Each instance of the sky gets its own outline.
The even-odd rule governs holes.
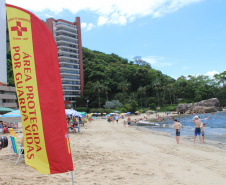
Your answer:
[[[52,17],[55,19],[62,19],[73,22],[75,21],[75,17],[79,16],[81,20],[82,32],[82,45],[88,49],[100,51],[109,54],[114,53],[133,62],[134,56],[140,56],[142,59],[151,64],[152,68],[159,70],[164,74],[176,79],[181,76],[194,75],[207,75],[211,77],[215,74],[220,73],[226,70],[226,13],[225,9],[226,5],[226,0],[129,0],[66,0],[62,1],[50,0],[40,0],[36,1],[26,0],[6,0],[6,3],[15,5],[30,11],[43,20]]]

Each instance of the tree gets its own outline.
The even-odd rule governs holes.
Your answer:
[[[143,60],[141,56],[136,56],[132,59],[134,59],[134,63],[138,65],[138,66],[142,66],[140,65],[145,66],[146,66],[150,68],[151,68],[151,65],[147,62]]]
[[[138,105],[136,101],[134,100],[132,100],[130,104],[132,108],[131,111],[131,112],[135,113],[133,112],[136,112]]]
[[[99,109],[101,107],[100,104],[100,98],[101,88],[103,87],[102,84],[101,85],[99,81],[97,81],[94,85],[93,83],[94,88],[97,92],[98,93],[99,105]]]
[[[76,107],[85,107],[87,103],[87,101],[84,96],[79,96],[81,97],[76,97]]]
[[[119,102],[119,100],[112,100],[114,101],[109,101],[105,102],[104,108],[106,109],[110,109],[121,108],[123,106],[122,103]]]
[[[136,56],[132,59],[134,59],[134,63],[138,65],[141,65],[143,61],[141,56]]]
[[[142,106],[142,95],[145,95],[146,93],[146,87],[139,87],[137,90],[137,92],[140,96],[141,104],[141,108]]]
[[[84,87],[84,98],[90,100],[89,105],[90,108],[102,107],[102,104],[107,101],[117,100],[124,105],[124,108],[130,109],[132,100],[138,103],[141,107],[147,107],[153,103],[157,106],[164,104],[174,104],[178,100],[189,103],[192,102],[217,97],[222,105],[226,105],[226,89],[226,71],[215,75],[213,80],[208,77],[201,75],[196,77],[191,75],[187,76],[181,76],[176,80],[164,74],[160,71],[152,68],[140,56],[134,57],[134,61],[129,61],[113,53],[109,55],[98,51],[92,51],[87,48],[83,48]],[[9,86],[14,86],[14,81],[11,58],[10,52],[7,52],[7,80]],[[79,98],[78,104],[84,104]]]
[[[8,86],[16,87],[15,86],[15,84],[13,74],[12,63],[11,59],[7,59],[7,78]]]
[[[215,74],[214,77],[218,84],[219,85],[226,86],[226,71],[223,71],[223,72],[219,74]]]
[[[126,92],[131,84],[132,83],[130,83],[126,80],[123,81],[118,84],[118,89],[121,89],[123,91],[121,92]]]

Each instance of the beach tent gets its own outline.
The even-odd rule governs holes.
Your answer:
[[[20,110],[14,110],[14,111],[7,113],[3,115],[2,114],[1,120],[6,122],[9,123],[14,123],[21,122],[21,117]]]

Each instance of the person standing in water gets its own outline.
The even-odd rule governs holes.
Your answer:
[[[176,133],[176,140],[177,144],[179,144],[180,130],[181,126],[182,127],[181,123],[177,120],[175,118],[173,128],[175,129]]]
[[[196,116],[193,118],[194,119],[190,121],[194,121],[196,126],[194,134],[194,142],[195,144],[196,136],[199,135],[199,141],[201,144],[201,127],[200,129],[201,125],[201,121],[198,116]]]

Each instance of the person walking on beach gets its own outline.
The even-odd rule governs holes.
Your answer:
[[[129,127],[131,123],[131,118],[129,117],[128,116],[127,123]]]
[[[111,118],[111,119],[114,125],[114,120],[115,120],[113,115]]]
[[[194,134],[194,142],[195,144],[196,136],[199,135],[199,141],[201,144],[201,127],[200,129],[201,125],[201,121],[198,116],[196,116],[193,118],[194,119],[190,121],[194,121],[196,126]]]
[[[201,127],[201,131],[202,139],[201,138],[202,143],[206,143],[204,141],[204,134],[205,136],[204,132],[204,128],[206,125],[204,122]]]
[[[115,119],[118,125],[118,120],[119,118],[117,114],[115,117]]]
[[[180,132],[180,128],[182,128],[182,127],[181,123],[177,120],[175,118],[173,128],[175,129],[176,135],[176,141],[178,145],[179,143]]]

